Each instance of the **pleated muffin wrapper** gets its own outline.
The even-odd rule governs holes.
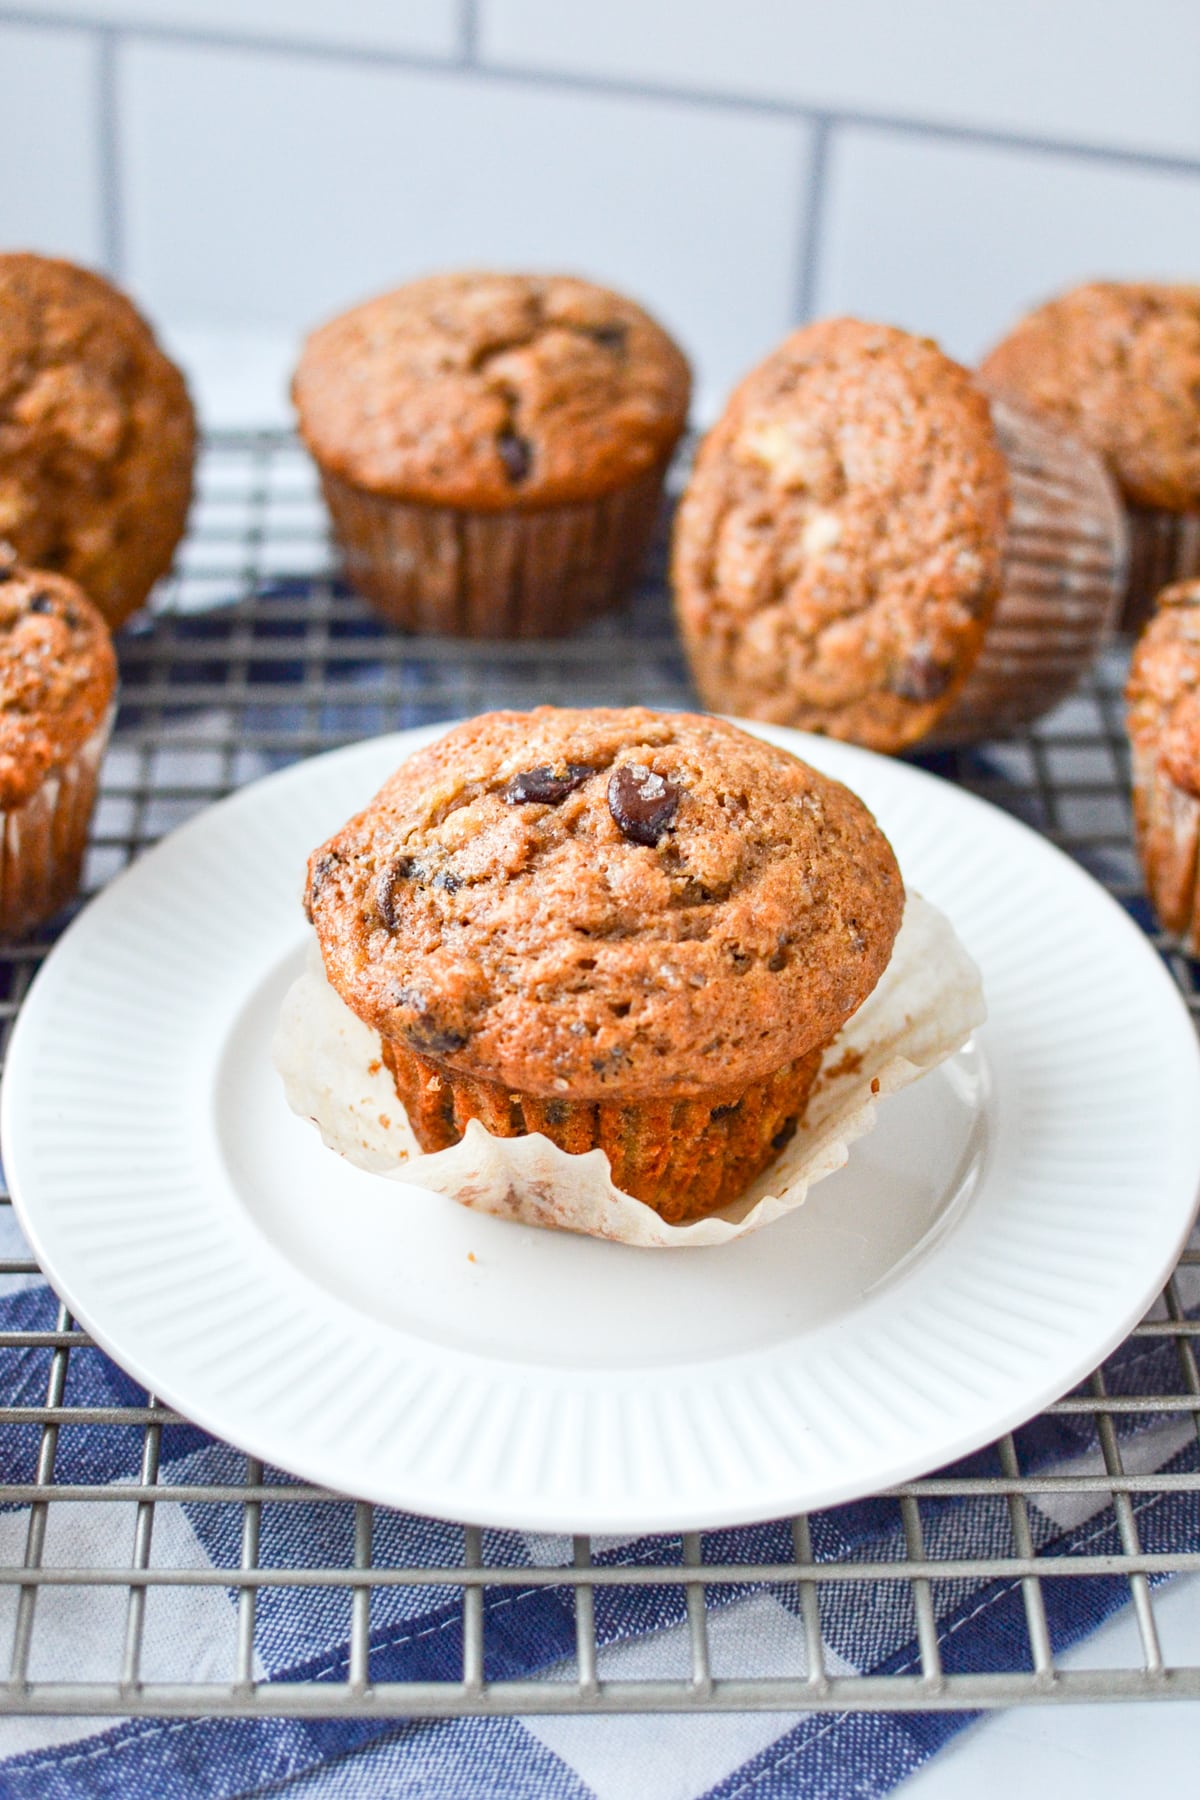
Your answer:
[[[1132,634],[1138,632],[1153,614],[1162,589],[1177,582],[1200,578],[1200,510],[1178,512],[1130,505],[1126,509],[1130,545],[1129,568],[1119,629]]]
[[[971,672],[927,742],[960,743],[1009,734],[1043,715],[1075,689],[1116,627],[1127,575],[1129,546],[1124,506],[1102,462],[1092,451],[1053,425],[994,397],[991,403],[993,424],[1010,473],[1010,499],[1000,597]]]
[[[536,508],[478,511],[419,503],[373,493],[322,469],[320,477],[349,582],[393,622],[418,632],[478,638],[524,638],[563,635],[618,602],[634,584],[656,527],[669,456],[627,483],[593,499]]]
[[[116,715],[114,704],[76,753],[47,776],[30,798],[20,806],[0,811],[0,938],[17,940],[54,916],[74,895],[78,887],[97,790],[100,767]]]
[[[1164,768],[1156,751],[1134,743],[1132,747],[1132,794],[1136,842],[1149,898],[1162,928],[1177,941],[1188,956],[1200,958],[1200,798],[1175,782]]]
[[[791,1140],[737,1200],[721,1211],[682,1225],[668,1225],[653,1209],[614,1186],[603,1150],[567,1154],[544,1136],[496,1137],[472,1119],[458,1144],[432,1154],[421,1153],[382,1059],[379,1037],[355,1016],[327,982],[315,942],[305,971],[285,998],[274,1041],[274,1057],[292,1110],[316,1124],[325,1143],[358,1166],[387,1178],[437,1191],[471,1208],[522,1223],[572,1231],[642,1247],[714,1246],[765,1226],[803,1203],[811,1186],[846,1163],[850,1144],[873,1127],[878,1100],[910,1084],[960,1049],[986,1016],[979,972],[941,912],[911,892],[889,965],[875,988],[827,1049],[803,1119]]]

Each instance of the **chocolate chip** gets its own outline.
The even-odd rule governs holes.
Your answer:
[[[571,763],[566,765],[564,773],[557,773],[551,765],[541,765],[513,776],[503,790],[503,797],[507,804],[541,803],[551,805],[557,805],[595,772],[589,765]]]
[[[496,440],[498,453],[509,481],[514,484],[522,483],[531,471],[533,460],[533,448],[529,440],[511,431],[503,431]]]
[[[787,939],[781,939],[777,949],[768,960],[767,967],[770,972],[781,972],[787,965]]]
[[[389,1002],[395,1007],[410,1010],[418,1014],[418,1021],[400,1026],[400,1033],[411,1048],[421,1054],[434,1055],[447,1055],[462,1049],[468,1040],[466,1034],[447,1026],[431,1011],[428,999],[420,990],[408,987],[393,986],[388,995]]]
[[[464,1048],[467,1042],[467,1036],[455,1030],[422,1025],[403,1028],[402,1035],[409,1046],[419,1054],[432,1055],[450,1055]]]
[[[558,1100],[549,1100],[546,1106],[546,1122],[551,1125],[560,1126],[567,1122],[568,1115],[568,1107],[565,1102]]]
[[[740,1105],[740,1102],[719,1105],[712,1109],[710,1116],[712,1122],[729,1116],[735,1113]]]
[[[376,913],[387,931],[394,932],[398,923],[395,889],[398,882],[410,879],[418,872],[419,867],[411,857],[403,856],[387,864],[378,874],[373,885],[373,899]]]
[[[676,782],[639,764],[625,764],[616,769],[609,780],[607,794],[610,813],[624,836],[637,843],[650,847],[655,846],[674,818],[682,793]]]
[[[771,1141],[771,1148],[777,1152],[782,1150],[791,1140],[795,1135],[799,1121],[795,1115],[788,1118],[780,1129],[773,1137]]]
[[[341,857],[335,852],[329,852],[319,858],[313,868],[309,881],[305,907],[308,917],[312,922],[312,908],[318,898],[323,887],[336,867],[340,865]]]
[[[80,626],[82,622],[79,615],[74,608],[68,606],[64,608],[63,617],[64,621],[70,630],[77,630]]]
[[[611,323],[587,328],[588,332],[595,342],[605,348],[615,351],[623,351],[627,340],[627,327],[620,323]]]
[[[953,677],[953,669],[936,661],[926,645],[918,643],[903,664],[893,674],[888,683],[889,690],[900,698],[918,703],[928,703],[938,698],[945,692]]]
[[[449,893],[457,893],[463,885],[462,878],[451,869],[442,869],[434,877],[431,885],[435,888],[443,890]]]
[[[28,605],[28,611],[33,614],[43,615],[52,614],[54,610],[53,600],[50,595],[43,591],[38,591],[29,598]]]

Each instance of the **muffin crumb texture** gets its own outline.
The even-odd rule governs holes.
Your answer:
[[[524,510],[595,498],[656,468],[668,456],[685,423],[691,386],[687,361],[666,333],[633,301],[577,278],[480,273],[431,276],[352,309],[311,334],[292,385],[302,434],[324,473],[371,493],[474,511]]]
[[[0,540],[10,541],[25,562],[63,573],[80,583],[113,627],[141,606],[155,580],[166,572],[185,522],[191,489],[195,431],[192,409],[181,374],[156,345],[149,328],[128,300],[101,277],[65,262],[24,254],[0,255]]]
[[[999,593],[1008,498],[1007,472],[983,393],[935,344],[894,329],[838,318],[798,330],[743,381],[700,451],[676,524],[673,571],[680,627],[700,694],[713,707],[844,737],[886,751],[923,738],[951,704],[976,657]]]
[[[495,713],[470,721],[408,759],[365,810],[313,855],[306,895],[330,981],[358,1016],[409,1054],[520,1097],[575,1101],[707,1095],[713,1105],[824,1046],[875,985],[890,955],[903,907],[903,887],[889,846],[861,801],[785,752],[712,718],[636,710]]]
[[[1200,581],[1170,587],[1160,598],[1159,609],[1135,647],[1126,693],[1128,726],[1133,760],[1133,798],[1136,838],[1149,896],[1164,928],[1182,942],[1191,955],[1200,954],[1200,899],[1197,882],[1200,853]]]
[[[0,808],[15,809],[27,802],[49,775],[74,756],[105,718],[116,687],[116,664],[107,628],[95,608],[74,583],[55,574],[23,568],[0,552]]]
[[[991,389],[1051,416],[1102,455],[1127,498],[1137,505],[1180,512],[1200,507],[1200,287],[1149,283],[1090,282],[1030,312],[981,363],[980,377]]]

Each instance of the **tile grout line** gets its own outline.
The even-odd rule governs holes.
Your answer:
[[[734,92],[512,63],[506,64],[481,59],[469,25],[478,0],[465,0],[458,46],[443,55],[296,38],[281,38],[120,18],[106,22],[105,33],[150,44],[318,60],[377,69],[471,77],[487,84],[517,86],[676,105],[812,125],[821,123],[1014,152],[1097,162],[1153,173],[1200,176],[1200,153],[1192,155],[1054,138],[1016,130],[792,101]],[[47,30],[95,30],[92,19],[66,12],[40,12],[0,5],[0,23]]]
[[[469,68],[477,66],[479,58],[479,0],[459,0],[459,9],[460,65]]]
[[[100,238],[103,267],[109,276],[119,283],[123,273],[124,251],[123,212],[120,179],[120,115],[118,103],[116,62],[119,34],[111,28],[100,28],[96,34],[97,131],[96,147],[100,209]]]
[[[823,226],[826,207],[833,122],[826,116],[815,121],[810,147],[807,184],[804,192],[794,306],[795,323],[805,323],[814,316],[823,241]]]

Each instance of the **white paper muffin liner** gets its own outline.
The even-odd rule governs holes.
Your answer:
[[[850,1144],[872,1128],[877,1099],[904,1088],[958,1050],[986,1017],[979,971],[941,912],[911,892],[889,965],[877,986],[829,1047],[799,1130],[735,1203],[702,1219],[675,1227],[612,1183],[604,1151],[568,1155],[542,1135],[498,1138],[473,1119],[459,1144],[431,1155],[420,1152],[381,1057],[378,1036],[355,1016],[327,982],[315,940],[306,970],[287,992],[272,1052],[293,1111],[315,1122],[325,1143],[358,1166],[387,1178],[437,1191],[468,1207],[527,1224],[563,1229],[649,1248],[717,1245],[759,1228],[802,1204],[811,1186],[846,1163]]]

